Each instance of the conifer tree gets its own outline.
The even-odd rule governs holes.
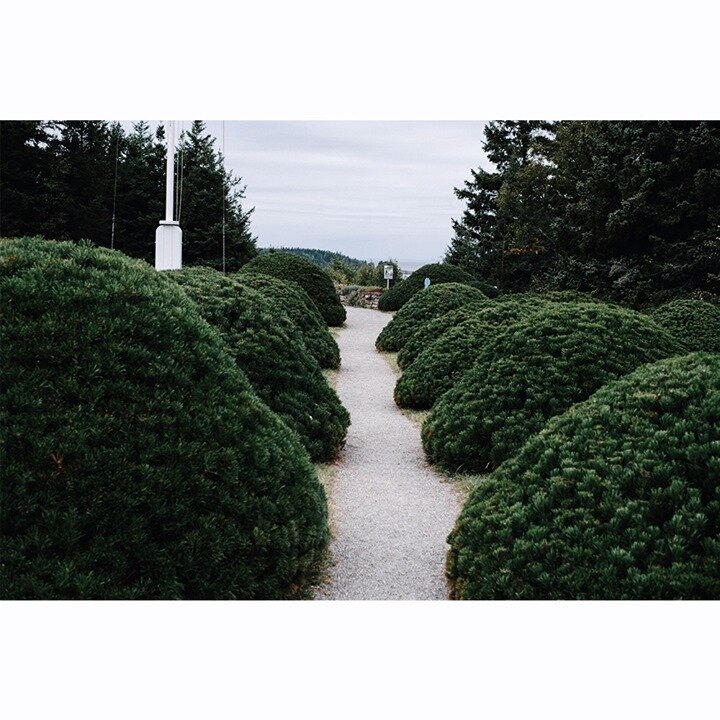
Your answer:
[[[552,246],[550,231],[548,206],[554,193],[549,183],[550,172],[546,156],[552,144],[553,123],[542,121],[496,121],[486,125],[483,147],[488,158],[497,167],[493,173],[480,167],[462,187],[454,189],[457,197],[467,203],[461,220],[452,220],[454,237],[447,252],[446,261],[459,266],[493,284],[510,289],[526,289],[530,283],[536,266],[545,260]]]
[[[44,184],[47,174],[47,156],[48,129],[46,123],[38,121],[1,121],[0,126],[0,236],[8,237],[34,234],[38,232],[40,201],[44,194]]]
[[[132,132],[126,138],[118,172],[116,215],[115,249],[153,263],[155,234],[158,223],[164,216],[165,156],[164,131],[161,125],[153,136],[147,121],[141,121],[134,124]]]
[[[44,185],[44,194],[37,232],[49,238],[61,240],[77,240],[88,239],[97,245],[110,247],[112,207],[115,169],[115,154],[119,133],[122,138],[122,130],[118,124],[112,127],[106,121],[62,121],[51,123],[48,146],[48,167]]]
[[[199,264],[221,269],[223,260],[222,241],[223,197],[225,206],[225,267],[228,272],[235,271],[257,254],[255,240],[248,227],[252,210],[244,211],[240,202],[244,196],[245,187],[241,185],[241,179],[225,169],[222,154],[215,149],[215,138],[208,132],[203,121],[194,121],[190,130],[183,134],[178,150],[181,158],[182,178],[182,187],[180,211],[180,222],[183,232],[183,263],[189,265]]]

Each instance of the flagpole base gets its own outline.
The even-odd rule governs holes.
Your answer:
[[[182,231],[178,222],[172,221],[160,221],[159,225],[156,231],[155,252],[155,268],[158,271],[171,270],[178,270],[182,268]]]

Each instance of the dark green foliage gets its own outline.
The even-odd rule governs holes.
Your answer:
[[[258,251],[262,254],[270,252],[281,252],[293,254],[303,257],[324,269],[334,261],[338,261],[356,270],[365,262],[359,259],[350,257],[341,253],[332,251],[317,249],[290,247],[280,247],[278,248],[262,248]]]
[[[129,135],[120,137],[116,206],[116,221],[113,248],[133,257],[141,258],[154,265],[155,247],[155,233],[159,219],[164,218],[165,178],[165,156],[166,150],[162,126],[152,135],[148,122],[137,122]],[[107,245],[105,241],[96,244]]]
[[[31,214],[26,232],[64,240],[90,239],[95,244],[110,247],[111,238],[115,159],[118,138],[123,133],[118,125],[111,126],[108,122],[76,120],[50,123],[48,129],[48,142],[46,148],[46,173],[41,180],[40,194],[37,199],[39,207]]]
[[[333,389],[329,387],[317,362],[307,350],[301,335],[282,308],[267,299],[259,292],[236,281],[231,277],[209,268],[194,267],[181,270],[169,274],[197,305],[204,318],[219,330],[237,364],[245,373],[258,396],[296,432],[312,458],[316,460],[327,460],[334,457],[344,442],[350,418]]]
[[[603,301],[589,293],[575,290],[552,290],[539,293],[528,293],[528,297],[536,296],[546,301],[561,303],[599,303]],[[513,298],[518,296],[509,296]]]
[[[474,315],[478,310],[489,306],[488,301],[484,299],[478,302],[471,302],[449,312],[425,322],[419,323],[413,333],[407,339],[397,355],[396,359],[399,367],[403,370],[407,369],[417,358],[421,353],[446,332]]]
[[[473,491],[449,539],[448,569],[457,598],[478,599],[720,599],[720,355],[692,354],[647,365],[599,390],[591,398],[550,421],[544,429]]]
[[[490,303],[480,290],[461,283],[445,283],[434,285],[413,296],[410,302],[403,306],[383,329],[376,340],[377,350],[389,352],[399,351],[418,328],[434,319],[470,303],[478,304],[484,301]]]
[[[0,481],[2,492],[2,533],[0,539],[0,595],[4,598],[279,598],[295,596],[314,572],[328,540],[325,494],[296,435],[256,397],[217,333],[200,316],[195,307],[169,278],[122,254],[79,244],[23,238],[0,242]]]
[[[471,303],[434,319],[427,323],[420,323],[418,328],[406,342],[398,353],[397,360],[399,367],[405,371],[432,343],[443,335],[449,330],[475,315],[478,309],[485,309],[489,307],[488,301],[481,301],[477,303]],[[496,298],[495,302],[512,309],[511,312],[522,309],[525,314],[531,313],[551,302],[570,302],[578,300],[585,301],[586,297],[593,301],[589,296],[571,291],[562,291],[539,294],[531,293],[521,293],[501,296]],[[503,308],[499,307],[497,318],[505,317]]]
[[[21,236],[33,231],[29,226],[33,220],[37,223],[42,212],[39,203],[43,189],[43,180],[47,175],[47,155],[43,149],[49,138],[47,124],[37,121],[0,121],[0,237]]]
[[[720,305],[714,304],[700,300],[677,300],[661,306],[651,313],[653,320],[666,329],[690,350],[697,351],[706,351],[720,353]]]
[[[183,233],[183,260],[186,265],[202,264],[219,269],[223,268],[222,235],[223,197],[225,201],[225,262],[227,271],[236,271],[256,255],[255,239],[250,232],[250,221],[252,210],[244,211],[241,205],[245,189],[241,184],[241,178],[235,176],[225,168],[222,154],[215,147],[216,139],[207,131],[204,122],[196,120],[182,138],[178,148],[178,155],[182,164],[182,193],[177,211]]]
[[[237,273],[231,277],[242,285],[259,291],[264,297],[282,308],[299,331],[308,350],[323,368],[338,368],[340,364],[340,356],[338,347],[317,307],[306,293],[297,283],[282,280],[266,275],[250,273]]]
[[[543,121],[496,121],[486,124],[484,148],[485,154],[495,165],[495,172],[480,168],[454,193],[467,204],[461,219],[452,221],[454,235],[445,259],[505,290],[524,291],[530,287],[535,276],[553,257],[553,222],[560,199],[552,181],[553,169],[548,160],[554,124]]]
[[[340,326],[344,323],[346,316],[345,310],[340,301],[332,281],[327,273],[305,258],[285,252],[270,251],[259,255],[242,268],[243,272],[260,273],[295,282],[304,289],[316,305],[328,325],[333,326]]]
[[[381,296],[378,307],[382,311],[398,310],[417,293],[424,289],[424,281],[426,277],[431,279],[431,286],[451,282],[472,285],[481,289],[487,297],[495,294],[495,289],[477,281],[474,277],[461,269],[446,263],[424,265],[409,276],[407,279],[392,287]]]
[[[128,135],[117,122],[77,120],[72,121],[30,122],[3,121],[0,127],[0,229],[4,236],[41,235],[62,240],[91,240],[94,244],[121,250],[126,254],[153,262],[155,231],[164,214],[166,145],[162,125],[153,135],[147,122],[136,123]],[[178,147],[176,173],[176,214],[183,230],[183,259],[186,264],[202,264],[222,268],[222,236],[223,198],[225,214],[226,268],[234,271],[256,254],[255,243],[249,228],[251,212],[243,210],[241,203],[245,193],[240,179],[224,169],[222,156],[215,148],[215,138],[208,134],[202,121],[195,121],[187,132],[183,133]]]
[[[423,444],[431,460],[450,470],[481,472],[497,465],[515,452],[530,436],[539,431],[550,417],[562,413],[573,404],[583,400],[604,384],[633,370],[639,365],[684,352],[683,347],[667,332],[641,313],[599,304],[559,304],[542,310],[511,326],[486,347],[475,364],[456,385],[437,401],[423,426]]]
[[[440,396],[453,387],[457,382],[473,365],[487,345],[508,327],[520,319],[528,317],[548,304],[541,301],[533,304],[508,301],[500,303],[496,302],[488,307],[475,310],[473,315],[456,326],[449,329],[423,351],[399,379],[396,385],[394,395],[396,403],[401,407],[421,409],[430,408]]]
[[[467,204],[461,220],[453,223],[455,234],[445,259],[507,290],[547,288],[590,290],[605,299],[640,308],[685,295],[692,290],[719,291],[720,283],[720,122],[648,121],[571,121],[552,124],[526,121],[489,123],[485,132],[485,152],[496,166],[495,171],[479,170],[455,193]]]

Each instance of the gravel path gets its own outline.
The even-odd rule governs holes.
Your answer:
[[[377,336],[390,319],[390,315],[360,308],[348,308],[347,322],[338,337],[342,361],[337,387],[340,398],[351,414],[352,423],[330,499],[333,539],[331,543],[331,564],[328,581],[317,589],[316,599],[443,599],[448,596],[443,566],[447,549],[446,538],[460,510],[460,495],[425,462],[418,426],[402,414],[392,399],[396,376],[384,358],[375,350],[374,343]]]

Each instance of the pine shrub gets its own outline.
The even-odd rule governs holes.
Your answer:
[[[404,344],[397,356],[398,367],[403,370],[407,369],[417,358],[426,349],[449,330],[476,315],[478,310],[482,310],[492,306],[484,300],[476,303],[470,303],[425,323],[421,323]],[[528,293],[500,296],[495,299],[495,303],[503,305],[507,304],[526,313],[534,312],[538,309],[547,305],[551,301],[542,296]]]
[[[412,334],[408,337],[396,358],[399,368],[404,371],[412,364],[423,351],[450,329],[472,317],[480,310],[491,306],[486,299],[478,302],[471,302],[443,315],[418,324]]]
[[[296,282],[280,280],[267,275],[248,273],[236,273],[231,277],[245,286],[257,290],[268,300],[283,309],[301,334],[307,348],[322,368],[338,368],[340,364],[339,349],[335,340],[328,330],[327,324],[314,303],[303,289]]]
[[[486,297],[494,297],[498,291],[493,287],[481,282],[460,268],[446,263],[424,265],[411,274],[407,279],[391,288],[382,295],[379,301],[378,308],[383,311],[400,310],[415,294],[424,289],[424,282],[426,277],[431,279],[431,286],[446,283],[462,283],[474,286],[481,290]]]
[[[204,318],[220,332],[237,364],[245,373],[258,396],[294,430],[314,460],[328,460],[334,457],[343,444],[349,424],[349,416],[335,392],[327,383],[317,362],[308,351],[300,334],[281,308],[265,299],[261,293],[211,268],[192,267],[169,273],[196,304]]]
[[[515,452],[532,435],[540,430],[549,418],[563,412],[574,403],[582,401],[604,384],[630,372],[640,365],[684,352],[682,345],[645,315],[637,312],[600,304],[560,304],[546,308],[512,325],[485,347],[470,370],[436,402],[422,429],[423,443],[430,460],[451,471],[482,472],[496,466]]]
[[[534,294],[536,293],[526,293],[527,298],[538,297],[547,302],[564,303],[603,303],[603,301],[593,296],[592,294],[575,290],[551,290]],[[512,297],[518,297],[514,295]]]
[[[484,308],[476,309],[471,317],[448,330],[424,350],[415,361],[402,375],[397,382],[394,395],[396,403],[401,407],[420,409],[430,408],[438,398],[453,387],[457,382],[474,364],[481,353],[497,336],[514,323],[548,305],[540,301],[537,305],[507,301],[502,303],[496,302]]]
[[[591,398],[550,421],[546,427],[472,492],[449,538],[448,572],[457,598],[482,599],[720,599],[720,355],[696,353],[646,365],[598,390]]]
[[[394,352],[399,351],[418,328],[436,318],[470,303],[478,304],[484,302],[490,303],[480,290],[460,283],[448,283],[432,286],[413,297],[411,301],[404,306],[383,329],[376,340],[376,348],[381,351]]]
[[[258,273],[295,282],[303,288],[313,301],[329,326],[341,326],[346,318],[346,312],[339,298],[332,280],[328,273],[310,261],[303,257],[287,252],[270,251],[260,254],[240,269],[242,273]]]
[[[0,241],[0,481],[2,489],[2,533],[0,537],[0,596],[4,598],[149,598],[293,598],[314,573],[328,540],[326,498],[297,436],[258,399],[228,353],[220,335],[202,319],[192,302],[163,274],[121,253],[79,244],[24,238]]]
[[[720,352],[720,305],[715,304],[701,300],[684,299],[669,302],[654,310],[651,314],[652,319],[667,330],[690,350],[699,351]]]

